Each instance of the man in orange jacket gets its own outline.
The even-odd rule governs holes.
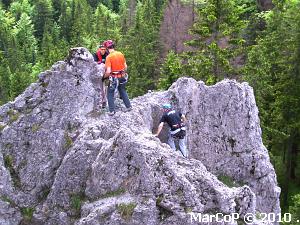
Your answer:
[[[115,115],[114,93],[116,89],[119,91],[120,96],[122,99],[128,111],[132,110],[131,104],[129,100],[128,95],[126,91],[126,85],[128,76],[126,72],[127,68],[126,60],[125,59],[124,55],[120,52],[115,50],[114,42],[111,40],[107,40],[104,44],[107,49],[108,49],[109,53],[109,54],[106,59],[105,65],[106,69],[106,72],[105,77],[109,77],[110,83],[108,89],[107,96],[109,108],[109,115]]]

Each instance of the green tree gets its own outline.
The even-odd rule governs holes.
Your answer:
[[[0,51],[0,105],[1,105],[10,100],[10,87],[9,70],[8,64],[6,60],[7,59],[5,59],[2,51]]]
[[[58,24],[61,28],[61,35],[67,42],[71,42],[71,37],[72,19],[72,13],[71,4],[68,3],[70,2],[64,1],[61,4],[61,13],[59,17],[59,21]]]
[[[28,16],[32,16],[34,7],[29,3],[29,0],[19,0],[21,1],[16,1],[12,3],[9,10],[14,16],[16,20],[19,20],[22,14],[22,13],[26,13]]]
[[[10,5],[12,2],[12,0],[1,0],[0,4],[1,2],[1,5],[3,5],[5,9],[8,9]]]
[[[121,0],[120,3],[120,13],[119,11],[120,17],[120,22],[121,32],[125,34],[128,30],[131,24],[128,23],[132,20],[131,19],[129,12],[128,0]]]
[[[120,37],[119,19],[119,15],[116,14],[110,10],[104,5],[103,4],[99,4],[95,12],[94,17],[94,22],[93,33],[95,37],[96,43],[97,43],[101,42],[105,40],[112,39],[117,42],[119,41]]]
[[[30,83],[34,81],[34,79],[31,75],[32,67],[35,63],[37,55],[38,46],[37,45],[37,41],[34,35],[34,30],[33,25],[30,18],[26,13],[22,13],[19,20],[16,25],[13,31],[14,33],[14,38],[16,47],[16,51],[14,55],[14,63],[16,64],[15,69],[11,67],[10,72],[10,94],[11,98],[15,97],[24,91],[24,90]]]
[[[180,58],[179,54],[175,54],[174,51],[170,51],[166,57],[164,64],[163,64],[161,69],[160,76],[158,84],[158,88],[161,89],[168,89],[179,77],[183,75],[183,63],[181,57]]]
[[[289,213],[293,214],[292,215],[292,221],[284,224],[293,225],[297,225],[299,224],[300,216],[300,194],[299,194],[297,195],[296,195],[292,197],[293,203],[289,208]]]
[[[232,77],[237,75],[233,62],[236,57],[242,54],[244,40],[241,35],[241,33],[246,26],[246,20],[241,19],[243,12],[243,7],[238,5],[235,0],[224,1],[220,0],[209,0],[200,4],[198,10],[198,20],[193,26],[191,33],[199,37],[187,43],[198,50],[189,52],[184,56],[188,62],[185,71],[192,76],[198,79],[203,79],[212,83],[224,78],[225,77]]]
[[[97,0],[88,0],[89,5],[93,8],[95,8],[93,9],[97,8],[98,4],[103,1]]]
[[[0,8],[0,41],[1,39],[0,45],[0,49],[3,53],[3,58],[9,60],[11,59],[15,48],[14,42],[13,27],[15,24],[15,20],[11,14],[11,13],[8,12]]]
[[[32,0],[32,4],[34,5],[33,20],[35,28],[35,34],[39,41],[41,41],[43,37],[44,29],[46,23],[48,23],[53,20],[53,9],[51,0]]]
[[[62,13],[62,4],[66,4],[67,2],[68,1],[60,0],[52,0],[53,12],[53,19],[54,21],[58,21],[60,16]]]
[[[100,2],[102,3],[101,4],[105,5],[107,8],[112,10],[113,8],[113,4],[112,0],[104,0]]]
[[[37,41],[34,35],[34,27],[30,18],[26,13],[22,13],[18,22],[17,23],[15,30],[14,28],[16,42],[18,47],[19,55],[23,55],[21,61],[25,63],[30,63],[34,64],[37,56],[37,49],[38,51]]]
[[[15,57],[16,48],[14,39],[13,28],[15,21],[14,17],[8,12],[1,8],[1,5],[0,8],[0,62],[0,104],[2,104],[6,102],[11,99],[10,96],[10,88],[11,88],[9,76],[10,76],[10,67],[15,67],[17,66],[15,61],[14,55]]]
[[[286,1],[284,4],[280,3],[270,12],[264,13],[264,17],[266,21],[266,30],[261,34],[257,40],[257,44],[253,46],[249,52],[248,57],[247,64],[245,68],[246,79],[254,88],[258,105],[260,110],[260,114],[264,137],[265,142],[275,158],[283,161],[284,167],[277,168],[278,178],[282,188],[282,207],[285,211],[288,206],[290,197],[299,191],[299,184],[295,183],[299,177],[300,171],[297,165],[299,160],[300,132],[300,95],[299,91],[300,87],[300,25],[299,27],[300,16],[296,13],[300,10],[300,5],[299,1]],[[275,165],[280,165],[280,163],[275,162]]]
[[[71,8],[72,27],[70,32],[71,36],[71,44],[75,46],[85,46],[90,45],[89,35],[92,33],[92,27],[90,24],[90,17],[87,15],[92,15],[92,11],[90,6],[89,5],[86,1],[87,0],[73,0]]]
[[[158,80],[159,68],[156,62],[159,57],[159,46],[158,39],[160,23],[161,12],[156,12],[153,0],[146,0],[142,3],[137,4],[135,20],[134,26],[130,28],[122,43],[126,55],[129,68],[130,81],[128,85],[129,92],[131,96],[137,96],[142,94],[146,92],[147,90],[155,88],[156,81]]]
[[[66,56],[68,52],[68,45],[66,41],[60,38],[61,37],[60,32],[61,34],[61,30],[57,23],[49,23],[51,24],[46,24],[42,42],[41,44],[41,48],[39,60],[40,64],[43,68],[44,69],[49,69],[56,61],[63,60]]]
[[[112,0],[112,10],[117,13],[118,13],[120,8],[119,9],[120,0]]]

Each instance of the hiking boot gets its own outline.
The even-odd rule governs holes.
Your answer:
[[[107,105],[106,101],[105,103],[104,101],[102,104],[102,109],[105,109]]]
[[[109,117],[110,116],[112,116],[117,112],[113,111],[112,112],[108,112]]]
[[[124,112],[128,112],[132,110],[132,107],[131,107],[124,109]]]

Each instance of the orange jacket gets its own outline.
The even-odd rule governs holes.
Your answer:
[[[112,72],[115,72],[125,70],[125,66],[126,62],[124,55],[120,52],[118,51],[114,51],[110,53],[106,58],[105,66],[106,68],[110,67]]]

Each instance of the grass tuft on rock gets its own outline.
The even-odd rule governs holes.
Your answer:
[[[72,146],[73,142],[72,138],[71,138],[67,132],[65,132],[64,136],[65,140],[65,144],[64,145],[65,149],[68,149]]]
[[[226,185],[231,188],[234,187],[239,187],[243,186],[243,184],[234,180],[232,177],[222,174],[218,176],[218,180],[225,184]]]
[[[24,220],[29,221],[31,221],[33,216],[34,210],[34,208],[29,207],[25,207],[20,209],[21,210],[21,214],[22,214]]]
[[[6,113],[9,115],[9,124],[13,123],[13,122],[17,121],[20,115],[20,113],[14,111],[14,110],[10,110]]]
[[[118,196],[125,193],[126,191],[125,189],[121,188],[118,189],[114,191],[110,191],[100,196],[100,198],[107,198],[111,197]]]
[[[84,193],[85,192],[78,192],[80,193],[72,194],[70,196],[70,204],[71,208],[74,212],[74,214],[75,218],[79,218],[80,217],[81,207],[83,203],[86,199],[86,197]]]
[[[7,168],[10,173],[13,183],[15,187],[20,188],[21,186],[21,182],[18,174],[13,165],[14,161],[12,156],[10,155],[5,155],[4,158],[4,164],[6,168]]]
[[[31,129],[33,131],[31,132],[36,132],[40,129],[40,125],[38,124],[34,124]]]
[[[0,125],[0,132],[7,126],[5,125]]]
[[[137,204],[133,202],[132,203],[126,204],[125,203],[119,204],[117,205],[117,209],[120,214],[124,220],[128,220],[127,221],[131,219],[135,208]]]

